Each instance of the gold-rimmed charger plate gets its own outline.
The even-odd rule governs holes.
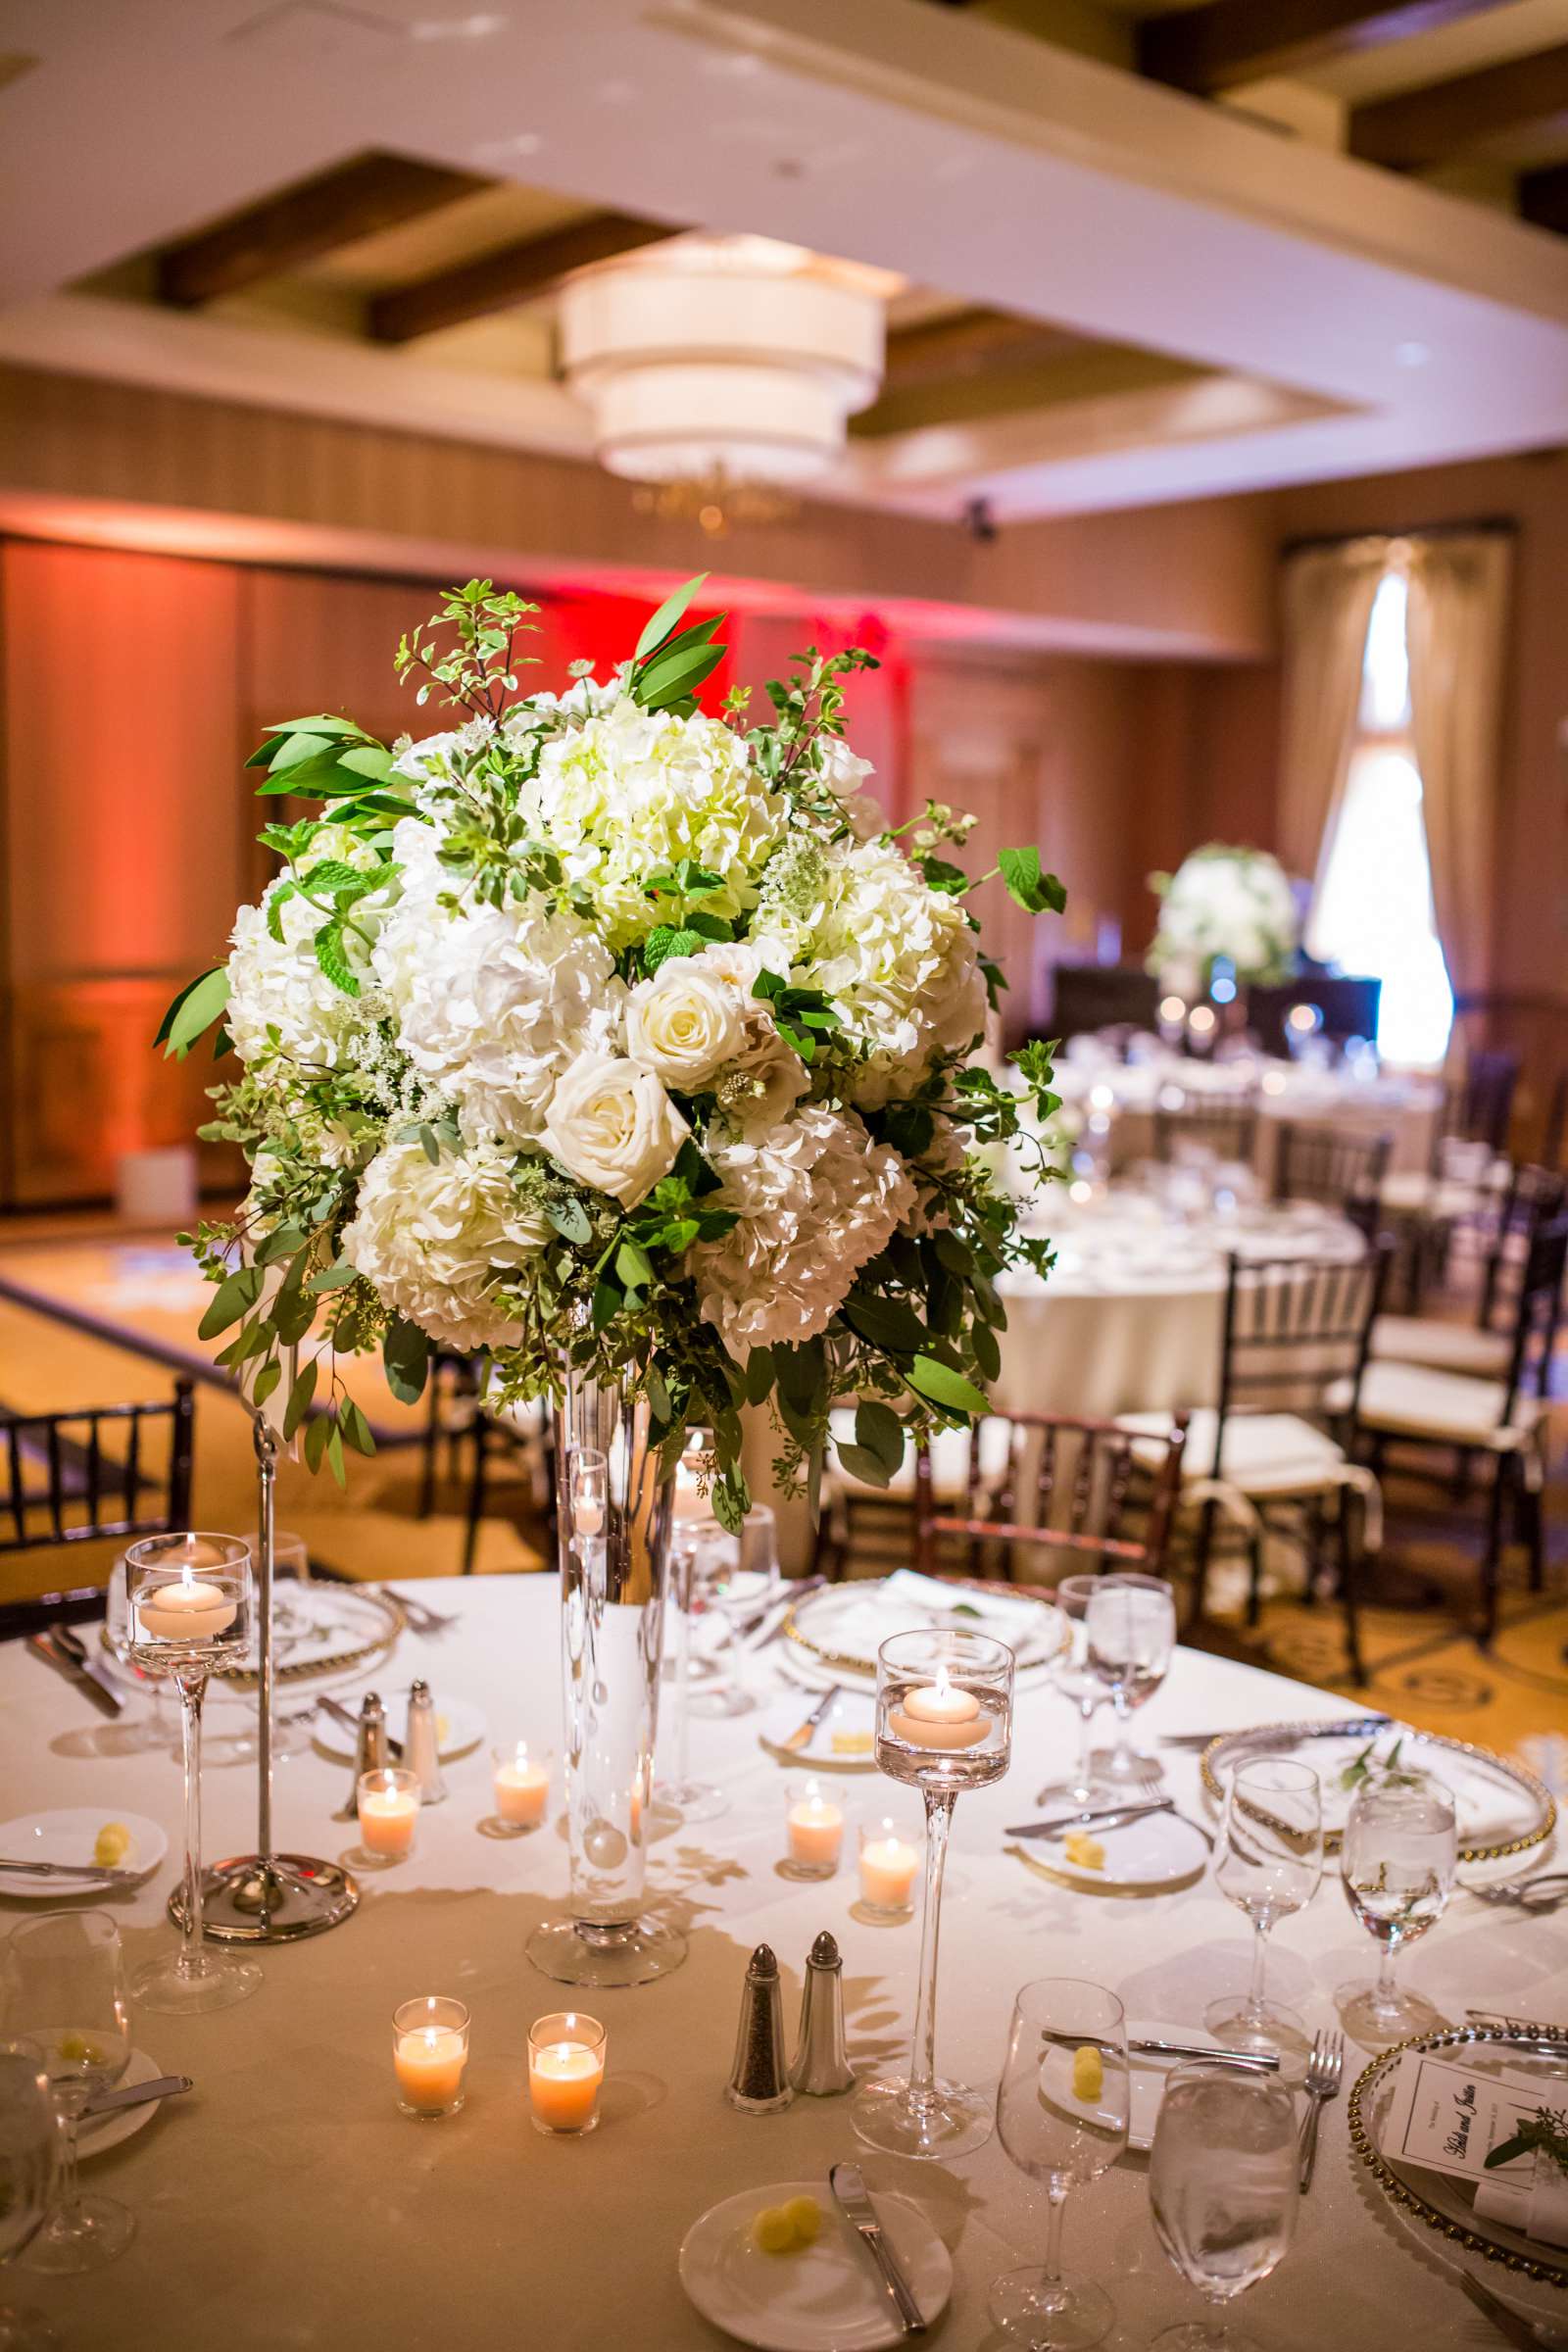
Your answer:
[[[287,1579],[273,1587],[273,1674],[277,1684],[330,1679],[373,1662],[389,1653],[407,1622],[405,1610],[391,1595],[353,1585]],[[260,1677],[253,1650],[245,1661],[215,1676],[214,1684],[237,1692],[253,1692]],[[99,1637],[108,1649],[107,1625]]]
[[[889,1622],[883,1639],[900,1632],[968,1622],[967,1630],[987,1633],[1005,1642],[1005,1635],[963,1607],[963,1593],[990,1594],[1037,1604],[1041,1611],[1039,1646],[1017,1657],[1020,1671],[1048,1667],[1070,1640],[1070,1627],[1049,1591],[1042,1589],[1038,1594],[1026,1588],[991,1581],[954,1578],[945,1580],[956,1595],[952,1612],[908,1610],[906,1623]],[[864,1655],[858,1649],[840,1648],[829,1636],[834,1602],[867,1603],[887,1579],[861,1579],[820,1590],[791,1609],[780,1630],[787,1642],[822,1668],[874,1680],[878,1669],[874,1646]],[[810,1618],[827,1614],[830,1627],[811,1631]]]
[[[1325,1849],[1338,1852],[1354,1788],[1344,1785],[1343,1772],[1370,1745],[1370,1761],[1383,1760],[1399,1741],[1399,1762],[1408,1769],[1426,1771],[1446,1784],[1454,1793],[1461,1864],[1495,1861],[1532,1850],[1551,1838],[1557,1818],[1555,1801],[1544,1785],[1519,1765],[1485,1748],[1377,1717],[1267,1724],[1219,1736],[1203,1751],[1200,1765],[1205,1792],[1216,1806],[1223,1801],[1222,1772],[1249,1758],[1289,1755],[1315,1766],[1322,1784]],[[1495,1822],[1486,1819],[1480,1808],[1498,1814]]]
[[[1557,2249],[1476,2215],[1466,2183],[1414,2166],[1397,2170],[1382,2153],[1381,2134],[1387,2120],[1396,2070],[1405,2052],[1451,2053],[1465,2061],[1491,2062],[1489,2071],[1540,2074],[1544,2103],[1568,2103],[1568,2031],[1556,2026],[1525,2024],[1506,2027],[1475,2025],[1414,2036],[1378,2055],[1365,2068],[1348,2094],[1348,2120],[1351,2149],[1403,2219],[1441,2235],[1461,2268],[1467,2255],[1508,2271],[1518,2281],[1548,2292],[1523,2296],[1535,2317],[1568,2321],[1568,2249]]]

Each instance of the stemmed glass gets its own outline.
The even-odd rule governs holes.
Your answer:
[[[1062,1800],[1081,1807],[1090,1805],[1102,1790],[1093,1768],[1093,1721],[1106,1694],[1104,1680],[1089,1655],[1086,1621],[1090,1603],[1102,1581],[1100,1577],[1086,1574],[1065,1577],[1056,1584],[1055,1600],[1069,1624],[1070,1640],[1052,1664],[1053,1686],[1071,1701],[1081,1718],[1078,1750],[1071,1777],[1041,1789],[1035,1801],[1041,1804]]]
[[[658,1776],[654,1783],[654,1798],[676,1809],[688,1824],[713,1820],[728,1810],[728,1796],[719,1786],[690,1776],[691,1681],[693,1661],[692,1630],[695,1616],[708,1605],[707,1586],[727,1562],[714,1548],[711,1537],[724,1535],[717,1522],[690,1519],[676,1522],[670,1540],[668,1618],[673,1619],[674,1642],[667,1642],[662,1681],[671,1703],[662,1729],[675,1767],[670,1777]]]
[[[177,1951],[146,1962],[136,1974],[132,1990],[147,2009],[184,2014],[225,2007],[252,1995],[263,1981],[259,1965],[208,1949],[203,1943],[203,1880],[201,1846],[201,1737],[203,1700],[211,1672],[244,1658],[254,1635],[254,1604],[248,1546],[236,1539],[215,1534],[181,1533],[149,1538],[128,1547],[123,1564],[129,1655],[140,1669],[172,1676],[181,1699],[185,1816],[182,1937]]]
[[[1060,2260],[1065,2201],[1070,2190],[1099,2177],[1115,2163],[1127,2144],[1131,2094],[1125,2015],[1120,1999],[1096,1984],[1070,1979],[1044,1979],[1023,1986],[1015,2002],[997,2108],[999,2135],[1014,2166],[1047,2184],[1050,2205],[1045,2263],[1004,2274],[992,2282],[988,2309],[997,2326],[1033,2348],[1081,2347],[1099,2343],[1114,2320],[1114,2305],[1099,2284],[1063,2275]]]
[[[855,2095],[850,2119],[862,2141],[888,2153],[930,2159],[956,2156],[983,2144],[993,2130],[992,2101],[968,2086],[939,2078],[935,2070],[936,1992],[943,1877],[954,1807],[959,1790],[986,1787],[1005,1774],[1010,1760],[1014,1666],[1013,1651],[994,1639],[966,1632],[931,1629],[893,1636],[878,1651],[875,1754],[878,1767],[891,1778],[922,1789],[926,1820],[926,1878],[917,1997],[908,2071],[864,2079]]]
[[[16,2043],[0,2046],[0,2266],[13,2261],[33,2240],[49,2213],[59,2132],[48,2084],[35,2053]],[[55,2352],[60,2338],[35,2312],[0,2307],[0,2352]]]
[[[1287,2252],[1293,2235],[1298,2203],[1298,2129],[1292,2090],[1277,2078],[1241,2073],[1197,2061],[1170,2075],[1161,2103],[1150,2162],[1151,2204],[1157,2236],[1173,2265],[1208,2301],[1222,2308],[1272,2272]],[[1252,2340],[1221,2320],[1217,2326],[1188,2321],[1165,2330],[1155,2339],[1154,2352],[1253,2352]]]
[[[1250,1984],[1243,1999],[1229,1994],[1205,2010],[1206,2028],[1229,2044],[1265,2054],[1304,2054],[1311,2045],[1298,2014],[1264,1998],[1267,1938],[1277,1921],[1307,1906],[1320,1885],[1323,1861],[1321,1787],[1315,1770],[1294,1759],[1270,1757],[1238,1763],[1229,1780],[1214,1863],[1214,1883],[1252,1924],[1255,1934]]]
[[[1382,1947],[1376,1983],[1342,1986],[1335,1995],[1345,2029],[1361,2044],[1375,2049],[1410,2035],[1441,2028],[1448,2022],[1427,2001],[1396,1986],[1396,1961],[1401,1946],[1421,1936],[1443,1914],[1453,1885],[1457,1858],[1455,1810],[1450,1790],[1427,1774],[1399,1771],[1377,1773],[1359,1787],[1347,1819],[1342,1851],[1342,1882],[1349,1907]]]
[[[1173,1588],[1164,1580],[1135,1572],[1113,1572],[1099,1577],[1085,1616],[1088,1657],[1110,1693],[1118,1727],[1114,1750],[1104,1770],[1107,1781],[1136,1782],[1146,1777],[1146,1763],[1130,1746],[1130,1714],[1155,1693],[1168,1672],[1176,1642],[1176,1620]]]
[[[125,2072],[131,2053],[129,2014],[119,1930],[111,1915],[99,1909],[45,1914],[16,1927],[6,1950],[5,2012],[8,2033],[24,2039],[48,2082],[59,2123],[59,2173],[53,2211],[26,2250],[28,2267],[59,2275],[87,2271],[122,2254],[134,2235],[134,2215],[117,2199],[80,2193],[77,2170],[77,2131],[82,2110],[93,2093],[113,2086]]]

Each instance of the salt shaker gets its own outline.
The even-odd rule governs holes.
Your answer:
[[[816,1936],[808,1959],[804,1984],[799,2037],[789,2080],[797,2092],[812,2096],[832,2096],[854,2088],[855,2079],[847,2058],[843,1998],[842,1958],[834,1936],[825,1930]]]
[[[732,2073],[724,2093],[730,2104],[746,2114],[764,2114],[784,2109],[795,2097],[785,2068],[781,1984],[777,1960],[771,1948],[763,1942],[754,1949],[746,1973]]]
[[[404,1765],[416,1775],[421,1805],[427,1806],[444,1800],[447,1795],[439,1759],[439,1734],[432,1697],[426,1681],[416,1679],[411,1687],[405,1746]]]

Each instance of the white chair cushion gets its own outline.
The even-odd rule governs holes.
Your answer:
[[[1285,1413],[1232,1414],[1226,1423],[1223,1460],[1216,1469],[1214,1458],[1218,1417],[1213,1407],[1200,1407],[1192,1412],[1183,1459],[1184,1482],[1216,1477],[1245,1494],[1264,1496],[1324,1492],[1341,1484],[1347,1464],[1343,1449],[1306,1420]],[[1153,1413],[1119,1416],[1119,1425],[1135,1434],[1134,1456],[1151,1469],[1158,1468],[1164,1448],[1153,1441],[1169,1433],[1170,1416]]]
[[[845,1469],[838,1456],[838,1446],[855,1443],[855,1409],[837,1407],[830,1415],[830,1441],[827,1468],[839,1491],[861,1497],[913,1500],[915,1490],[915,1451],[906,1443],[903,1464],[885,1489],[857,1479]],[[936,1498],[946,1506],[960,1502],[964,1495],[969,1439],[961,1430],[938,1430],[931,1443],[933,1488]],[[1008,1463],[1008,1424],[990,1417],[980,1425],[979,1442],[980,1489],[986,1495],[995,1492],[1004,1482]]]
[[[1370,1346],[1373,1358],[1395,1360],[1486,1379],[1505,1377],[1512,1344],[1506,1335],[1481,1330],[1473,1325],[1382,1314],[1373,1322]]]
[[[1387,1360],[1369,1363],[1362,1379],[1357,1415],[1359,1427],[1390,1435],[1424,1437],[1434,1442],[1508,1450],[1518,1446],[1537,1426],[1544,1408],[1539,1398],[1516,1398],[1511,1426],[1501,1426],[1507,1389],[1503,1381],[1475,1378],[1423,1365]],[[1348,1409],[1350,1385],[1345,1382],[1328,1400],[1331,1409]]]

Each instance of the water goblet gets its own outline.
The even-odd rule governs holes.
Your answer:
[[[248,1997],[259,1988],[263,1972],[257,1964],[207,1948],[203,1940],[203,1875],[201,1845],[201,1752],[203,1701],[211,1673],[244,1659],[254,1633],[254,1595],[247,1544],[219,1534],[177,1533],[143,1540],[127,1548],[122,1567],[129,1655],[142,1671],[172,1677],[181,1700],[185,1838],[180,1943],[175,1952],[150,1960],[137,1972],[132,1987],[139,2004],[151,2010],[186,2014],[223,2008]]]
[[[1065,2203],[1070,2190],[1099,2177],[1117,2161],[1128,2141],[1131,2090],[1124,2009],[1118,1997],[1097,1984],[1074,1979],[1045,1979],[1024,1985],[1015,2001],[997,2107],[999,2137],[1014,2166],[1047,2185],[1050,2203],[1045,2262],[1004,2274],[992,2282],[989,2313],[999,2328],[1034,2348],[1080,2347],[1099,2343],[1115,2318],[1111,2300],[1098,2284],[1062,2274],[1061,2249]]]
[[[1438,2030],[1449,2022],[1426,2000],[1396,1986],[1396,1964],[1400,1949],[1426,1933],[1442,1917],[1453,1885],[1457,1859],[1455,1809],[1450,1791],[1432,1776],[1400,1770],[1376,1772],[1358,1788],[1347,1820],[1342,1850],[1342,1884],[1351,1910],[1380,1945],[1379,1971],[1374,1984],[1355,1983],[1340,1987],[1335,1996],[1345,2030],[1373,2050],[1421,2033]]]
[[[966,1632],[932,1629],[894,1635],[878,1651],[875,1752],[877,1766],[891,1778],[922,1790],[926,1821],[924,1911],[911,2053],[907,2072],[878,2074],[861,2082],[850,2110],[853,2127],[863,2142],[885,2152],[928,2159],[958,2156],[984,2143],[993,2130],[993,2101],[969,2086],[937,2077],[935,2062],[936,1995],[943,1876],[954,1808],[960,1790],[982,1788],[1002,1778],[1010,1763],[1014,1662],[1012,1650],[995,1639]]]
[[[1221,2309],[1273,2271],[1290,2247],[1298,2210],[1298,2130],[1293,2093],[1279,2079],[1195,2062],[1172,2072],[1161,2102],[1150,2163],[1151,2205],[1156,2232],[1173,2266],[1209,2301]],[[1221,2318],[1217,2325],[1187,2321],[1165,2330],[1155,2340],[1154,2352],[1254,2352],[1253,2341]]]
[[[669,1700],[661,1729],[666,1750],[673,1758],[673,1773],[655,1778],[654,1799],[676,1810],[688,1824],[713,1820],[728,1811],[728,1795],[718,1785],[694,1778],[690,1770],[691,1683],[693,1666],[692,1631],[695,1617],[709,1604],[705,1585],[716,1581],[730,1563],[704,1532],[710,1528],[721,1539],[723,1532],[716,1522],[692,1519],[676,1522],[670,1539],[669,1587],[665,1621],[675,1640],[667,1640],[662,1677]]]
[[[77,2173],[77,2131],[82,2110],[93,2093],[113,2086],[126,2071],[131,2052],[129,2012],[119,1928],[107,1911],[50,1912],[16,1927],[6,1947],[5,2031],[24,2040],[48,2083],[59,2125],[59,2167],[53,2210],[26,2249],[24,2260],[30,2268],[60,2275],[85,2272],[122,2254],[134,2235],[134,2217],[124,2205],[105,2195],[82,2195]]]
[[[1146,1779],[1148,1763],[1131,1748],[1130,1715],[1155,1693],[1166,1677],[1176,1645],[1176,1620],[1173,1588],[1165,1580],[1134,1572],[1114,1572],[1100,1576],[1086,1612],[1085,1626],[1088,1657],[1111,1696],[1117,1727],[1115,1746],[1104,1772],[1107,1781],[1124,1784]]]
[[[1305,2055],[1310,2045],[1301,2018],[1293,2010],[1265,1999],[1267,1937],[1279,1919],[1306,1907],[1320,1885],[1323,1861],[1321,1787],[1315,1770],[1294,1759],[1270,1757],[1238,1763],[1228,1782],[1213,1867],[1214,1883],[1253,1925],[1254,1940],[1251,1979],[1246,1996],[1227,1995],[1205,2009],[1205,2026],[1226,2043],[1262,2054]]]
[[[23,2043],[0,2044],[0,2266],[15,2260],[35,2237],[50,2211],[59,2129],[47,2080],[35,2052]],[[60,2338],[34,2311],[0,2306],[0,2352],[56,2352]]]

